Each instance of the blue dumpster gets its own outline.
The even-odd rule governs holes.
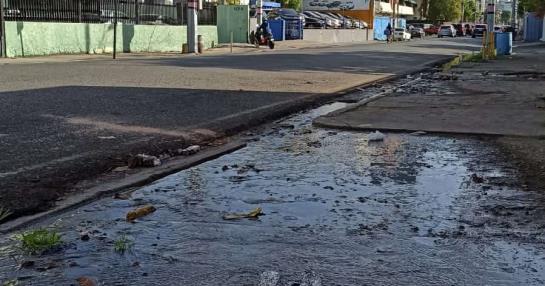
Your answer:
[[[269,26],[271,30],[273,37],[274,41],[281,41],[285,40],[285,34],[286,28],[285,21],[281,19],[278,19],[274,20],[268,20]]]
[[[500,33],[495,33],[495,43],[496,51],[497,55],[510,55],[512,52],[512,33],[510,32],[498,32]]]

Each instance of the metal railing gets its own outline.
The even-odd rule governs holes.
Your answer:
[[[5,21],[28,21],[51,22],[88,23],[113,23],[117,13],[118,22],[118,23],[135,24],[162,25],[185,25],[187,22],[187,0],[180,1],[175,4],[164,4],[157,1],[133,0],[0,0],[5,1],[4,14]],[[203,10],[199,11],[199,24],[204,25],[216,25],[216,5],[212,3],[204,3]],[[114,1],[118,1],[116,13],[116,6]]]

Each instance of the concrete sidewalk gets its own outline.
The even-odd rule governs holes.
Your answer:
[[[315,124],[320,126],[359,130],[422,131],[444,133],[453,133],[545,137],[545,49],[541,46],[527,46],[518,48],[515,55],[485,63],[465,63],[453,69],[451,73],[457,80],[443,80],[423,79],[410,86],[403,87],[390,95],[363,105],[358,105],[334,114],[327,115],[315,120]]]

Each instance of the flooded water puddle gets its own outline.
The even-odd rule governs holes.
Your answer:
[[[42,226],[54,228],[62,234],[65,245],[63,251],[38,258],[21,256],[6,239],[1,245],[0,277],[6,280],[19,278],[21,285],[71,285],[81,276],[91,277],[104,285],[258,285],[263,274],[278,278],[278,285],[539,285],[545,284],[543,223],[535,217],[543,217],[542,197],[533,191],[521,191],[516,179],[516,171],[508,163],[498,160],[497,151],[485,142],[476,139],[388,134],[383,142],[369,142],[367,134],[320,129],[311,126],[312,119],[321,114],[344,107],[345,103],[334,103],[302,114],[298,114],[248,135],[251,140],[246,148],[165,178],[131,193],[128,199],[104,199],[45,222]],[[125,214],[131,210],[150,203],[158,210],[132,223],[125,222]],[[224,214],[247,212],[260,206],[264,214],[256,219],[224,220]],[[114,247],[121,236],[134,242],[124,254],[115,253]],[[24,259],[36,260],[35,267],[18,269],[17,264]],[[35,268],[52,262],[56,266],[41,272]],[[81,233],[89,233],[90,240],[80,240]]]

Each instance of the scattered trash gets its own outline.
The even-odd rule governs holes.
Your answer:
[[[423,131],[418,131],[410,133],[410,135],[415,136],[419,136],[427,134],[427,132]]]
[[[154,206],[150,205],[146,205],[146,206],[141,207],[127,213],[126,218],[127,221],[131,222],[138,218],[145,216],[152,213],[156,211],[156,209]]]
[[[117,167],[112,170],[114,172],[122,172],[126,171],[130,169],[129,166],[120,166],[122,167]]]
[[[84,277],[77,278],[76,281],[78,282],[79,286],[95,286],[97,285],[95,281],[93,279],[83,276]]]
[[[383,141],[385,139],[385,135],[382,133],[378,131],[373,132],[375,133],[370,133],[368,136],[368,141]]]
[[[201,148],[199,145],[193,145],[183,149],[178,149],[178,154],[180,155],[187,156],[195,154],[199,152]]]
[[[114,194],[113,198],[116,199],[123,200],[127,200],[131,198],[131,193],[118,193]]]
[[[274,271],[266,271],[260,274],[259,282],[258,286],[277,286],[279,282],[280,278],[280,274],[278,272]]]
[[[160,165],[161,164],[161,160],[155,156],[148,155],[144,154],[138,154],[138,155],[131,157],[128,162],[128,167],[130,168],[145,167],[155,167]]]
[[[247,213],[237,213],[227,214],[223,216],[223,219],[226,220],[233,220],[245,218],[253,219],[257,219],[260,215],[263,215],[261,207],[258,207]]]

